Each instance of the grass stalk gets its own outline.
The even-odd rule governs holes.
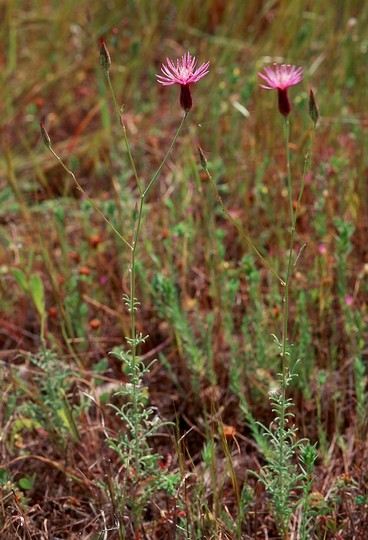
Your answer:
[[[131,321],[131,336],[130,340],[132,357],[131,357],[133,372],[136,373],[137,353],[137,347],[138,343],[136,331],[136,323],[135,312],[137,308],[137,300],[135,296],[136,290],[136,257],[142,222],[143,209],[146,198],[149,192],[153,186],[170,155],[177,139],[182,129],[188,113],[186,112],[182,119],[180,124],[175,134],[171,144],[162,162],[146,187],[143,192],[137,176],[136,177],[140,194],[139,205],[132,241],[130,245],[131,252],[129,273],[130,271],[130,292],[129,309]],[[139,425],[135,425],[134,435],[136,448],[135,459],[135,464],[137,471],[139,464],[139,448],[140,442]],[[133,408],[135,416],[137,416],[138,405],[137,380],[134,375],[132,383],[133,385]],[[126,139],[127,147],[129,148],[127,137]],[[130,150],[128,155],[132,156]]]
[[[277,278],[281,285],[285,286],[285,283],[282,279],[277,273],[270,265],[266,259],[264,258],[248,235],[243,229],[231,215],[227,209],[218,191],[215,183],[208,169],[202,150],[200,148],[201,164],[204,170],[207,175],[216,198],[226,216],[233,225],[237,230],[239,234],[247,243],[266,268],[268,269],[273,276]]]
[[[71,176],[78,190],[83,194],[94,209],[102,218],[107,224],[126,246],[132,249],[131,245],[119,232],[103,213],[96,204],[89,196],[83,188],[77,179],[75,175],[67,166],[61,157],[55,152],[49,143],[47,146],[52,155],[56,158],[65,171]]]
[[[137,171],[131,150],[128,138],[126,129],[123,118],[123,111],[124,107],[119,107],[111,80],[109,70],[104,70],[113,101],[119,121],[123,131],[123,135],[125,144],[129,159],[130,164],[132,168],[137,185],[139,189],[140,194],[142,194],[142,189],[140,180]]]

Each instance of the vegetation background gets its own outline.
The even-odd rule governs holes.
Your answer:
[[[182,117],[177,87],[163,88],[155,81],[162,62],[189,52],[202,62],[211,60],[210,74],[193,88],[194,106],[170,158],[147,201],[138,260],[138,328],[149,337],[141,354],[144,360],[158,359],[146,376],[150,402],[161,418],[177,424],[151,440],[155,450],[163,456],[162,467],[182,475],[176,497],[153,496],[138,538],[186,538],[179,526],[186,518],[191,538],[235,538],[233,525],[242,510],[240,538],[278,538],[266,494],[250,471],[258,472],[264,461],[249,418],[268,423],[273,419],[268,395],[274,386],[279,366],[278,352],[271,335],[281,333],[282,288],[253,255],[222,212],[200,167],[196,146],[203,147],[212,176],[231,215],[238,220],[279,274],[284,274],[289,234],[282,127],[274,93],[259,89],[257,72],[272,61],[305,67],[304,81],[292,90],[291,141],[293,184],[299,186],[311,124],[307,114],[309,89],[314,89],[321,115],[297,227],[297,250],[306,244],[297,265],[292,286],[290,341],[293,345],[293,359],[301,359],[291,393],[298,432],[318,444],[311,538],[365,539],[368,528],[367,357],[365,326],[367,257],[367,167],[368,5],[354,0],[317,2],[276,0],[246,2],[231,0],[92,1],[2,1],[1,47],[0,262],[0,396],[0,538],[119,538],[116,523],[119,489],[111,480],[124,476],[118,457],[106,446],[106,438],[124,429],[107,403],[114,402],[114,392],[128,380],[119,362],[107,353],[125,342],[130,320],[121,296],[127,292],[129,255],[42,143],[38,123],[43,120],[57,152],[74,172],[82,186],[120,231],[130,234],[136,199],[136,186],[123,143],[121,130],[98,60],[99,37],[105,38],[112,60],[111,75],[118,102],[124,106],[127,131],[140,176],[148,180],[162,160]]]

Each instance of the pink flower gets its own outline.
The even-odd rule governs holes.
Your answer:
[[[99,277],[99,282],[101,286],[102,286],[106,285],[108,281],[108,277],[106,275],[102,275],[100,276]]]
[[[191,56],[189,52],[180,57],[182,59],[176,59],[176,66],[173,61],[167,58],[167,64],[162,64],[161,71],[163,75],[156,75],[158,82],[166,87],[175,84],[179,84],[181,88],[180,103],[185,112],[188,112],[192,106],[192,99],[190,89],[190,84],[195,83],[208,74],[208,69],[210,62],[203,63],[198,69],[195,69],[197,62],[196,58]]]
[[[327,248],[325,244],[319,244],[317,249],[319,254],[322,255],[326,255],[327,251]]]
[[[210,62],[207,62],[201,65],[198,69],[194,70],[197,62],[196,58],[191,56],[189,52],[183,55],[181,59],[176,59],[176,67],[173,62],[173,61],[167,58],[167,66],[163,63],[161,70],[164,75],[157,75],[157,81],[165,86],[176,84],[183,85],[188,85],[192,83],[195,83],[207,74]]]
[[[287,117],[290,112],[291,108],[287,93],[288,87],[298,84],[303,78],[303,68],[284,64],[280,65],[274,64],[273,67],[264,67],[264,73],[259,72],[258,74],[263,80],[267,82],[269,86],[260,83],[261,87],[268,90],[277,89],[278,91],[278,100],[279,110],[281,114]]]
[[[265,67],[264,70],[265,74],[259,72],[258,75],[267,82],[270,86],[260,85],[263,88],[271,90],[273,89],[286,90],[291,86],[298,84],[302,80],[303,76],[303,68],[296,68],[295,66],[282,64],[281,66],[274,64],[273,67]]]
[[[346,295],[345,298],[345,302],[346,306],[350,307],[351,306],[353,305],[354,299],[352,295]]]

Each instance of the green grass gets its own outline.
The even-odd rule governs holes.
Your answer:
[[[366,114],[368,9],[359,2],[247,2],[204,0],[200,3],[138,0],[118,5],[68,2],[31,3],[9,0],[3,10],[1,67],[2,151],[0,155],[0,453],[0,537],[5,538],[230,538],[280,538],[270,497],[257,477],[269,456],[268,443],[257,423],[268,425],[274,421],[268,394],[276,388],[280,354],[271,334],[282,335],[282,288],[223,211],[200,164],[197,147],[203,148],[212,178],[225,207],[279,276],[286,276],[290,223],[285,177],[285,142],[275,93],[259,89],[257,72],[270,60],[300,65],[306,70],[303,82],[289,90],[292,101],[290,148],[294,200],[302,177],[304,158],[312,128],[307,112],[310,86],[314,90],[321,114],[296,226],[295,252],[306,244],[296,266],[290,288],[289,331],[291,362],[301,358],[289,389],[298,436],[318,445],[313,484],[297,495],[302,503],[292,509],[290,527],[314,539],[363,538],[368,526],[367,497],[367,424],[366,303],[367,161]],[[107,42],[112,61],[110,73],[118,104],[124,106],[124,119],[139,178],[146,187],[167,151],[182,118],[177,87],[162,88],[154,79],[166,57],[175,58],[187,51],[212,64],[208,76],[193,87],[193,107],[169,159],[145,200],[136,265],[136,329],[149,338],[140,344],[136,356],[148,366],[135,398],[128,392],[134,366],[122,363],[118,352],[131,334],[131,320],[122,295],[129,294],[130,251],[77,189],[72,179],[42,144],[38,122],[44,122],[55,150],[111,224],[130,240],[139,193],[110,91],[98,61],[99,37]],[[133,473],[131,455],[113,449],[129,447],[129,406],[136,398],[145,430],[156,417],[165,424],[143,443]],[[301,463],[311,472],[310,457],[296,450],[290,465]],[[310,521],[299,530],[302,511]]]

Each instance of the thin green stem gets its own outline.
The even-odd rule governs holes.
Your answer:
[[[188,114],[186,111],[178,128],[176,133],[170,146],[164,159],[154,175],[146,188],[143,193],[143,199],[147,195],[151,188],[161,171],[167,160],[170,155],[173,148],[180,133]]]
[[[215,183],[207,167],[204,167],[204,169],[210,182],[215,195],[225,214],[229,220],[237,230],[239,234],[248,244],[267,269],[269,270],[274,277],[276,277],[282,286],[285,286],[285,282],[281,278],[262,255],[256,247],[252,241],[242,228],[237,222],[231,215],[228,211],[218,191]]]
[[[136,168],[133,157],[131,152],[127,134],[125,125],[123,119],[123,107],[119,107],[115,94],[111,81],[109,71],[106,71],[106,76],[116,111],[118,116],[119,122],[122,127],[125,145],[127,150],[130,163],[133,170],[134,175],[140,194],[142,194],[142,189],[141,184]]]
[[[140,187],[140,196],[139,203],[131,247],[130,274],[130,306],[129,306],[131,322],[131,345],[133,378],[132,382],[133,386],[133,409],[136,418],[138,411],[137,388],[136,370],[137,356],[137,346],[136,323],[135,313],[136,307],[135,293],[136,281],[136,255],[140,234],[142,221],[144,202],[149,192],[153,186],[170,155],[189,112],[186,112],[182,119],[180,124],[175,134],[171,144],[163,160],[144,191]],[[139,466],[139,446],[140,442],[139,431],[139,424],[134,425],[134,438],[136,450],[135,453],[135,466],[137,471]]]
[[[279,431],[280,435],[279,446],[279,463],[284,464],[287,443],[286,438],[287,402],[286,392],[288,384],[289,378],[288,372],[290,367],[288,358],[289,354],[287,350],[288,336],[289,300],[289,293],[293,270],[301,252],[300,252],[293,264],[293,255],[295,232],[297,218],[304,189],[306,172],[309,164],[314,138],[316,125],[314,125],[309,147],[306,153],[305,158],[302,179],[296,206],[294,211],[293,204],[289,141],[290,139],[290,131],[289,118],[286,116],[284,125],[287,179],[287,185],[290,219],[291,226],[288,257],[284,291],[282,316],[283,322],[281,352],[282,361],[281,364],[281,403],[279,421]],[[282,494],[285,488],[282,472],[279,476],[279,485],[280,491]],[[287,538],[288,532],[288,527],[285,521],[281,523],[284,538]]]
[[[282,364],[283,388],[285,385],[286,371],[288,367],[286,362],[287,350],[288,321],[289,307],[289,291],[293,268],[293,252],[296,223],[302,197],[304,190],[306,173],[309,165],[312,148],[314,140],[316,126],[314,125],[309,147],[305,156],[302,180],[296,207],[294,212],[293,206],[292,195],[291,168],[290,165],[290,150],[289,145],[290,131],[289,120],[287,116],[284,127],[285,131],[285,141],[287,176],[287,182],[291,228],[288,260],[283,302],[283,323],[282,346]]]
[[[281,369],[281,402],[279,423],[279,443],[278,447],[279,455],[279,463],[284,465],[285,447],[286,402],[287,376],[288,367],[287,354],[288,327],[289,299],[289,288],[292,269],[293,250],[295,227],[294,214],[292,198],[292,191],[289,142],[289,120],[286,116],[284,127],[285,139],[287,180],[287,188],[288,194],[291,229],[286,277],[285,280],[282,315],[283,323],[281,353],[282,360]],[[284,492],[284,480],[282,472],[279,476],[279,483],[280,493]],[[286,539],[286,532],[284,520],[281,524],[283,531],[283,535]]]
[[[286,361],[287,351],[288,318],[289,300],[289,288],[292,271],[293,250],[295,230],[295,223],[292,196],[292,189],[291,176],[290,159],[289,136],[290,131],[289,126],[289,120],[286,116],[285,123],[286,165],[287,169],[287,182],[289,205],[291,228],[287,269],[285,281],[283,304],[283,322],[282,345],[281,356],[282,354],[282,370],[283,392],[285,392],[287,363]]]
[[[78,189],[86,198],[95,210],[103,219],[107,224],[120,239],[127,246],[131,249],[132,247],[130,243],[121,235],[113,225],[106,217],[103,213],[97,206],[94,202],[88,195],[82,187],[74,174],[66,165],[56,152],[55,152],[51,146],[48,146],[49,151],[51,152],[54,157],[58,160],[60,164],[63,168],[72,178]]]
[[[315,134],[316,130],[316,126],[314,123],[312,130],[309,146],[305,154],[304,164],[301,185],[300,190],[294,215],[294,227],[295,227],[298,215],[300,208],[301,201],[304,191],[306,174],[308,170],[310,163],[311,155],[314,142]]]

